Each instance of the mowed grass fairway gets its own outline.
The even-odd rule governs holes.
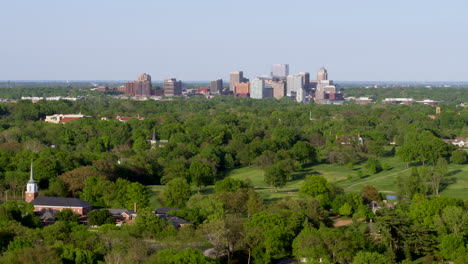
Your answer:
[[[399,175],[409,175],[411,168],[406,168],[406,164],[398,160],[398,158],[392,157],[390,158],[384,158],[380,159],[382,164],[388,164],[390,169],[382,171],[376,174],[370,175],[366,173],[365,164],[356,165],[351,169],[346,166],[342,166],[334,164],[322,164],[305,168],[298,172],[293,173],[292,178],[283,188],[274,188],[267,185],[264,181],[264,174],[263,170],[253,167],[245,167],[232,170],[227,176],[232,178],[246,180],[250,182],[266,201],[272,201],[286,197],[299,197],[299,189],[308,174],[318,174],[323,176],[328,180],[335,183],[346,191],[360,191],[365,184],[374,185],[380,191],[388,193],[397,193],[396,180]],[[441,195],[464,199],[468,199],[468,165],[449,164],[449,177],[453,179],[451,183],[441,192]],[[357,172],[360,168],[363,172],[363,178],[357,178]],[[351,175],[351,179],[348,179],[348,175]]]
[[[395,183],[398,175],[409,175],[411,168],[406,168],[406,164],[394,157],[380,158],[381,165],[388,164],[389,170],[385,170],[373,175],[369,175],[364,167],[366,163],[356,165],[351,169],[346,166],[342,166],[335,164],[323,164],[307,167],[300,171],[292,174],[292,178],[283,188],[275,188],[268,185],[264,182],[264,174],[263,170],[253,167],[244,167],[235,169],[229,172],[226,177],[231,177],[237,179],[245,180],[251,183],[263,198],[268,202],[270,202],[288,197],[300,197],[299,190],[307,175],[316,174],[324,176],[327,180],[335,183],[347,192],[360,191],[365,184],[373,185],[380,191],[387,193],[396,193],[397,188]],[[440,195],[463,199],[468,199],[468,165],[449,164],[448,168],[449,170],[448,177],[451,178],[450,184],[445,187]],[[164,185],[151,185],[146,187],[150,190],[151,196],[150,205],[154,208],[158,208],[163,206],[160,195],[164,189]],[[214,193],[214,186],[208,186],[201,189],[201,193]],[[363,172],[363,178],[357,178],[357,172],[360,168]],[[192,187],[192,192],[198,192],[198,188]],[[350,174],[351,179],[347,179]]]

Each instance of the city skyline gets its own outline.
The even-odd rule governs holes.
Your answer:
[[[251,1],[241,0],[234,2],[204,1],[181,3],[142,0],[137,4],[126,1],[94,1],[66,2],[47,0],[42,2],[27,1],[28,8],[24,8],[24,2],[6,1],[0,5],[5,14],[0,17],[0,23],[8,26],[0,27],[0,33],[5,40],[0,45],[0,80],[132,80],[138,73],[148,72],[156,81],[171,77],[183,80],[199,80],[228,79],[230,71],[243,70],[248,79],[269,74],[271,65],[279,63],[290,64],[290,73],[313,72],[323,66],[333,72],[333,80],[358,81],[468,81],[468,53],[464,50],[468,43],[468,22],[464,17],[464,10],[468,9],[467,1],[455,0],[443,4],[439,1],[407,1],[377,2],[368,0],[334,3],[323,1],[294,1],[288,4],[278,1]],[[238,19],[238,13],[229,11],[242,6],[242,19]],[[242,37],[234,42],[229,38],[234,35]],[[164,10],[176,10],[176,19],[173,13]]]

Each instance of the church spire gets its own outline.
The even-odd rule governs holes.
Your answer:
[[[38,195],[38,187],[36,181],[34,180],[33,163],[31,159],[31,167],[30,174],[30,178],[27,184],[26,188],[25,197],[25,201],[29,203],[33,201]]]
[[[36,183],[34,179],[33,164],[32,160],[31,162],[30,177],[29,181],[27,182],[30,183]]]

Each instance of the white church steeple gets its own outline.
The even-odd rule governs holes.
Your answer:
[[[31,162],[30,178],[27,184],[26,188],[25,197],[25,201],[29,203],[30,202],[34,200],[38,195],[38,187],[36,182],[34,179],[33,166],[33,162]]]

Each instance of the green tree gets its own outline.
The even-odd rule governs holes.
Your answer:
[[[251,249],[252,255],[257,262],[269,263],[274,258],[280,258],[287,255],[287,248],[290,247],[294,233],[289,229],[285,218],[277,214],[273,214],[264,212],[259,212],[261,213],[254,214],[246,224],[247,233],[246,236],[248,240],[259,234],[250,234],[250,232],[260,232],[261,240],[260,238],[257,244]]]
[[[241,180],[235,179],[228,177],[226,177],[226,178],[222,180],[215,183],[215,191],[218,192],[234,192],[241,188],[247,188],[251,187],[245,182]]]
[[[283,167],[278,164],[275,164],[270,167],[266,169],[264,175],[265,179],[265,183],[269,184],[270,186],[278,188],[283,186],[286,185],[288,177],[288,173]]]
[[[125,208],[129,209],[133,209],[136,202],[138,207],[139,208],[144,208],[148,207],[150,195],[148,190],[145,186],[140,183],[136,182],[132,182],[119,178],[116,182],[118,193],[119,194],[118,198],[120,202]]]
[[[317,158],[316,150],[315,149],[309,142],[303,141],[298,141],[290,150],[290,152],[295,160],[300,162],[302,163],[311,162],[315,162]]]
[[[448,206],[443,208],[440,214],[435,216],[434,221],[436,227],[438,231],[442,234],[448,234],[452,233],[465,235],[468,234],[468,213],[462,207],[458,206]]]
[[[410,174],[408,176],[401,174],[398,175],[395,183],[396,183],[398,191],[398,193],[400,197],[405,198],[409,200],[411,200],[413,196],[417,193],[425,193],[425,188],[423,180],[419,173],[417,168],[413,167]]]
[[[382,167],[379,160],[378,160],[374,158],[369,158],[365,166],[369,171],[369,173],[374,174],[378,173],[378,172],[382,171]]]
[[[340,206],[339,213],[342,215],[348,216],[352,214],[352,207],[347,203],[345,203],[341,208]]]
[[[244,228],[242,220],[239,215],[227,215],[221,218],[217,218],[206,221],[199,227],[198,231],[202,233],[214,246],[216,251],[227,255],[229,264],[234,252],[240,248],[244,235]]]
[[[441,187],[441,183],[445,180],[447,173],[448,173],[447,162],[444,158],[439,158],[436,163],[432,170],[427,170],[426,175],[426,176],[428,180],[433,194],[438,196]]]
[[[111,213],[107,210],[94,210],[90,212],[89,212],[87,216],[88,217],[88,221],[90,225],[100,226],[104,224],[113,224],[116,222],[115,221]]]
[[[461,164],[465,164],[468,160],[468,155],[466,151],[461,149],[460,149],[453,151],[450,160],[452,163]]]
[[[202,252],[198,250],[188,248],[178,251],[172,249],[166,250],[162,250],[157,253],[155,260],[149,263],[156,264],[182,264],[186,263],[195,264],[216,264],[217,262],[204,256]]]
[[[442,237],[439,245],[439,249],[440,249],[439,253],[443,258],[444,260],[453,261],[456,263],[466,263],[468,260],[468,250],[466,240],[462,235],[458,234],[450,234]]]
[[[168,182],[163,193],[163,199],[166,206],[170,207],[183,208],[186,202],[191,196],[191,191],[190,186],[184,178],[178,177]]]
[[[59,221],[69,222],[74,223],[78,223],[79,221],[79,215],[75,213],[70,209],[62,209],[62,210],[56,213],[56,219]]]
[[[333,185],[326,180],[323,176],[317,175],[309,175],[304,182],[300,188],[300,193],[304,195],[316,198],[320,200],[328,200],[334,197],[335,193],[335,189]]]
[[[189,171],[188,170],[191,180],[192,184],[200,188],[203,186],[209,185],[213,182],[214,178],[211,168],[209,165],[198,161],[194,161],[190,166]]]
[[[353,259],[353,264],[391,264],[392,262],[388,260],[386,256],[375,252],[359,251]]]

